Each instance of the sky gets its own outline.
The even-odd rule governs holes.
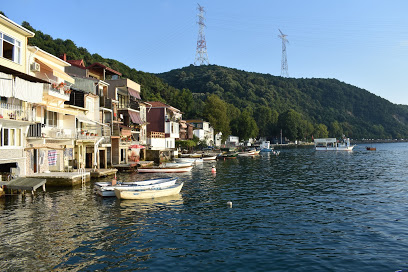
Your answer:
[[[209,63],[247,71],[281,76],[282,42],[279,38],[279,29],[286,35],[289,42],[286,47],[289,78],[333,78],[361,88],[397,104],[408,104],[408,0],[343,0],[339,1],[313,0],[308,1],[300,0],[197,0],[119,0],[115,1],[93,0],[15,0],[2,2],[0,9],[10,19],[19,24],[26,21],[37,30],[56,38],[72,40],[77,46],[86,48],[92,54],[96,53],[105,58],[115,59],[137,70],[154,73],[161,73],[187,66],[195,62],[199,28],[197,2],[205,9],[205,36]]]

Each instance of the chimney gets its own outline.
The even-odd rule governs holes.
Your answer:
[[[62,60],[67,61],[66,53],[63,53],[60,57]]]

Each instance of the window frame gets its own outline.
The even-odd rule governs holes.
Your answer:
[[[6,33],[2,32],[0,32],[0,56],[1,58],[9,60],[13,62],[21,65],[21,61],[22,57],[21,58],[22,52],[22,41]],[[11,59],[4,57],[4,51],[3,53],[4,47],[4,42],[5,42],[13,46],[12,51],[12,55]],[[3,38],[6,36],[12,40],[13,40],[13,44],[10,40]]]

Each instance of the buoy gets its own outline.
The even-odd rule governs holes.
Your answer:
[[[212,166],[211,172],[214,173],[216,173],[216,169],[215,166]]]
[[[232,207],[232,202],[230,201],[228,201],[227,204],[231,209]]]

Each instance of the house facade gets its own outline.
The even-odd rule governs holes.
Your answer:
[[[179,122],[182,118],[182,114],[180,110],[161,102],[155,101],[150,101],[146,104],[150,105],[147,109],[147,144],[151,150],[170,150],[174,151],[172,155],[176,155],[175,140],[180,138],[179,128],[180,128]]]
[[[204,142],[209,146],[214,146],[215,144],[214,134],[214,130],[211,126],[209,122],[201,120],[186,120],[187,123],[193,126],[193,132],[194,136],[198,137],[200,141]]]
[[[28,46],[28,64],[30,68],[29,74],[49,82],[49,84],[43,84],[42,98],[41,102],[36,103],[34,114],[34,124],[30,125],[26,139],[27,145],[25,149],[27,161],[27,175],[49,171],[63,171],[68,166],[69,161],[73,159],[73,151],[76,137],[75,132],[75,117],[79,112],[75,109],[66,109],[64,103],[70,99],[71,85],[75,83],[75,80],[64,72],[64,68],[71,65],[35,46]]]
[[[14,175],[19,176],[27,175],[26,140],[30,125],[36,123],[36,104],[42,102],[44,86],[50,84],[46,81],[29,74],[30,64],[28,57],[27,40],[35,34],[0,14],[0,122],[0,172],[2,176]]]

